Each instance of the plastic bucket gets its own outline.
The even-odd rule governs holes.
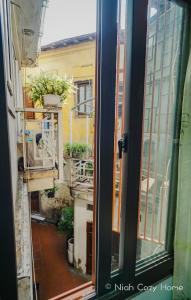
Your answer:
[[[73,253],[74,245],[74,238],[70,238],[68,241],[68,250],[72,251]]]
[[[71,264],[73,264],[73,251],[68,250],[68,262]]]

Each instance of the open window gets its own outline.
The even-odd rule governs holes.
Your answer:
[[[59,140],[63,148],[62,138],[58,139],[59,123],[64,123],[68,131],[64,137],[70,142],[65,146],[64,162],[61,167],[61,172],[70,168],[69,176],[64,177],[68,185],[68,194],[74,198],[74,213],[70,219],[70,224],[73,228],[73,237],[67,240],[69,262],[78,267],[78,271],[87,275],[84,281],[68,289],[60,295],[60,289],[53,299],[97,299],[102,296],[106,299],[125,299],[138,291],[137,287],[138,283],[148,286],[173,273],[173,242],[176,199],[178,146],[180,116],[182,72],[185,67],[184,61],[187,55],[185,15],[190,17],[190,10],[185,1],[155,0],[97,0],[96,69],[96,79],[86,74],[75,78],[77,87],[77,91],[66,111],[68,119],[59,117],[62,111],[36,109],[32,108],[17,110],[23,116],[28,112],[40,112],[43,117],[39,120],[26,118],[23,126],[24,140],[24,167],[29,175],[31,169],[43,169],[48,160],[48,168],[54,173],[59,166],[59,160],[63,162],[63,153],[59,149]],[[1,131],[3,138],[2,148],[5,153],[5,175],[1,174],[2,183],[1,188],[2,194],[7,201],[2,201],[2,231],[9,237],[3,245],[3,235],[0,239],[3,246],[1,250],[2,256],[7,258],[6,247],[9,249],[10,261],[2,262],[2,271],[10,270],[10,286],[15,287],[11,293],[12,299],[17,299],[15,276],[14,235],[12,209],[11,172],[9,152],[10,144],[8,138],[6,92],[6,82],[2,71],[0,83],[2,90],[2,108],[0,114],[6,125]],[[81,39],[68,39],[62,43],[63,48],[74,44],[76,48]],[[58,192],[54,189],[44,191],[43,197],[48,198],[48,203],[53,202],[52,194]],[[44,46],[44,52],[60,48],[59,43]],[[3,52],[3,46],[0,45],[0,60],[5,69],[7,68]],[[84,132],[92,134],[84,139],[83,146],[78,144]],[[95,38],[95,33],[83,36],[88,42]],[[133,288],[121,290],[120,284],[124,286],[131,284]],[[59,279],[62,285],[66,277],[60,275]],[[84,119],[75,116],[86,115]],[[5,223],[5,215],[10,222]],[[39,238],[39,229],[35,234]],[[7,293],[7,284],[3,294]],[[61,220],[66,221],[65,214]],[[94,84],[96,92],[94,98]],[[52,249],[49,245],[46,250]],[[45,275],[46,285],[48,281]]]
[[[183,1],[164,1],[160,0],[138,1],[118,1],[116,24],[111,30],[111,22],[109,26],[104,4],[100,1],[100,9],[102,13],[99,20],[101,33],[98,40],[99,58],[98,70],[100,75],[98,83],[98,123],[97,128],[100,140],[97,149],[97,224],[98,245],[97,252],[98,259],[97,282],[98,293],[103,294],[109,291],[117,295],[116,284],[133,284],[135,293],[137,284],[141,282],[146,285],[152,284],[173,272],[173,234],[176,196],[175,191],[177,176],[175,169],[177,158],[177,139],[173,136],[179,127],[180,120],[177,110],[181,102],[181,80],[182,62],[187,56],[187,47],[183,47],[186,30],[184,19],[189,9]],[[108,37],[110,35],[112,42],[115,38],[115,53],[111,51],[112,46]],[[107,10],[116,10],[114,2]],[[126,296],[131,295],[133,291],[127,291]],[[113,66],[114,77],[110,73]],[[110,92],[104,88],[109,85]],[[108,40],[105,41],[106,31]],[[112,194],[108,186],[112,187]],[[104,239],[104,246],[100,243]]]

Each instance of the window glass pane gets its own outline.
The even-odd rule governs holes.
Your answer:
[[[86,98],[87,102],[86,105],[86,112],[87,114],[91,113],[93,108],[92,105],[93,101],[87,101],[92,98],[92,85],[90,81],[89,84],[86,85]]]
[[[81,85],[79,88],[79,104],[84,102],[85,100],[85,85]],[[85,104],[81,104],[79,107],[79,112],[85,112]]]
[[[173,133],[175,122],[174,114],[176,106],[178,67],[178,63],[180,59],[180,50],[181,32],[183,12],[181,7],[172,2],[164,0],[149,0],[148,26],[147,41],[147,48],[146,69],[144,118],[142,148],[142,157],[139,210],[138,223],[137,259],[142,259],[155,254],[165,249],[166,227],[171,169],[173,137]]]

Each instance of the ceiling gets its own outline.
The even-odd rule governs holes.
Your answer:
[[[47,4],[47,0],[11,0],[12,24],[12,28],[14,44],[15,55],[21,66],[35,66],[38,55],[40,48],[40,38],[42,34],[42,25],[43,25],[45,9]]]

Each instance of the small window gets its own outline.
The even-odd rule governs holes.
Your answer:
[[[76,83],[77,89],[77,102],[76,111],[77,115],[90,115],[93,109],[92,104],[93,103],[92,98],[92,81],[90,80],[86,80],[88,81],[78,82]]]

